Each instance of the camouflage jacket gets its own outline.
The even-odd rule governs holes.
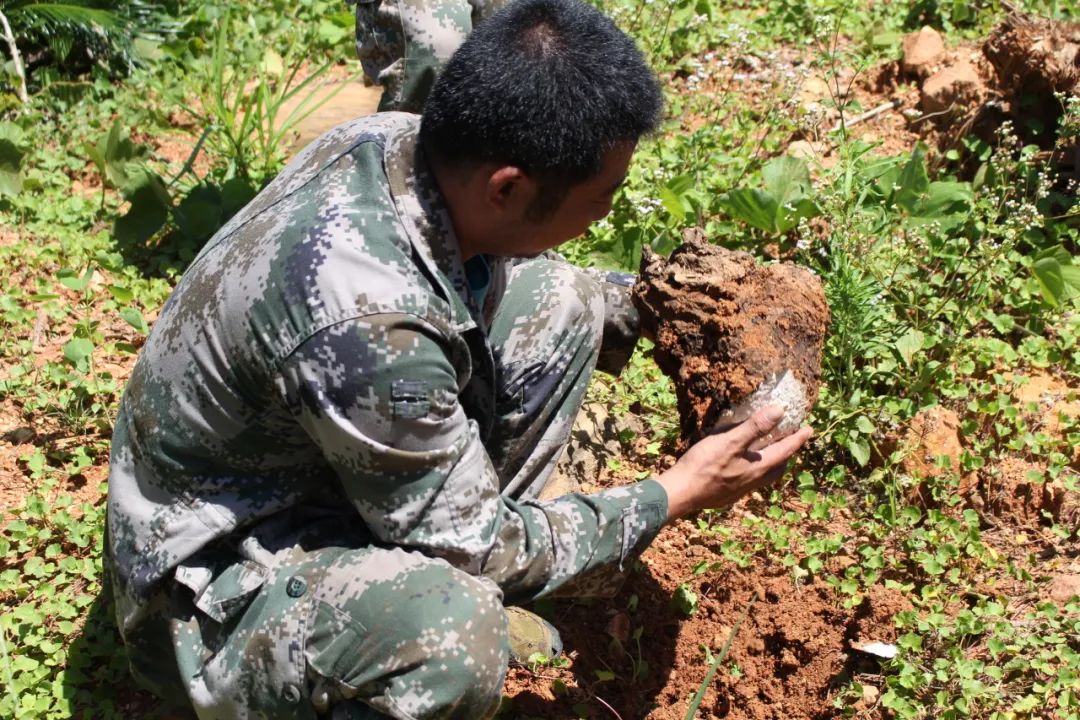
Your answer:
[[[109,480],[107,554],[122,626],[136,623],[145,600],[165,577],[180,577],[177,566],[239,530],[269,517],[310,507],[350,514],[374,542],[417,549],[498,584],[510,602],[522,601],[553,591],[576,577],[601,575],[647,545],[666,518],[666,494],[654,480],[587,496],[572,494],[554,500],[516,502],[504,497],[483,443],[492,409],[494,364],[484,328],[505,281],[506,261],[495,261],[487,311],[474,305],[447,212],[415,143],[419,117],[387,112],[341,125],[312,143],[246,208],[221,229],[197,257],[162,310],[128,383],[115,428]],[[403,379],[429,388],[422,398],[401,385]]]

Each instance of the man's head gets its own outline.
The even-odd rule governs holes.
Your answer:
[[[612,195],[622,181],[638,138],[657,128],[663,101],[657,80],[631,39],[597,10],[577,0],[515,0],[476,28],[443,69],[424,108],[420,137],[448,201],[463,251],[500,253],[492,244],[500,239],[511,245],[502,254],[534,254],[582,233],[589,222],[608,214]]]

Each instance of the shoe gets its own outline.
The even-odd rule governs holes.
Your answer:
[[[549,659],[561,656],[563,649],[563,644],[557,629],[538,615],[518,607],[506,607],[505,611],[507,616],[510,651],[510,662],[519,665],[527,665],[531,657],[538,653]]]

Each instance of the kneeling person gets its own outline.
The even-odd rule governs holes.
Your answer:
[[[128,384],[115,429],[109,492],[107,558],[119,624],[137,678],[156,693],[193,708],[199,718],[485,718],[496,712],[508,655],[506,607],[553,593],[610,592],[629,559],[645,548],[665,521],[698,508],[719,506],[766,482],[807,437],[803,432],[756,454],[746,448],[772,425],[765,415],[699,444],[659,478],[594,494],[536,500],[562,450],[605,339],[605,322],[625,319],[618,303],[593,277],[544,253],[607,214],[639,138],[655,129],[662,106],[657,82],[631,41],[597,11],[576,0],[518,0],[480,26],[454,55],[436,84],[424,115],[380,114],[342,125],[315,141],[206,245],[166,303]]]

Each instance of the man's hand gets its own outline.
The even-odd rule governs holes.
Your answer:
[[[726,432],[710,436],[699,441],[670,469],[657,478],[668,494],[668,521],[700,509],[724,507],[731,504],[746,494],[776,481],[783,474],[787,460],[813,435],[810,427],[804,427],[793,434],[757,451],[748,450],[753,443],[769,433],[783,416],[783,410],[774,406],[762,409],[741,424]]]

